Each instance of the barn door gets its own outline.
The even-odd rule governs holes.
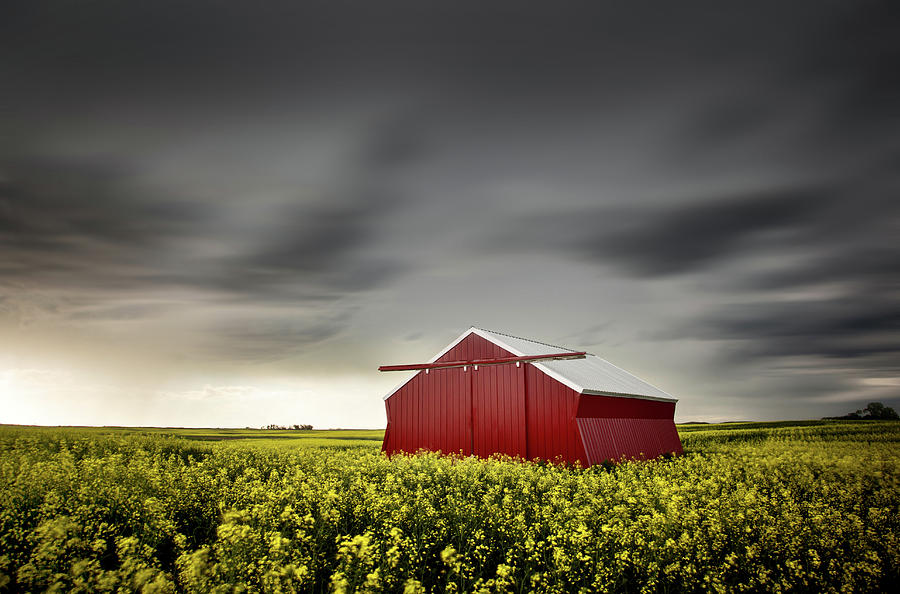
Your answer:
[[[524,365],[505,364],[470,368],[472,392],[473,454],[485,457],[495,453],[502,453],[514,456],[526,457]]]

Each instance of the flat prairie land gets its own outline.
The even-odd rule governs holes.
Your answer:
[[[289,592],[704,592],[708,591],[861,592],[890,591],[900,577],[900,422],[799,421],[771,423],[690,424],[679,427],[686,454],[673,458],[582,468],[498,457],[485,460],[427,453],[389,457],[380,453],[382,430],[292,431],[229,429],[31,427],[0,426],[0,591]]]
[[[8,433],[22,431],[34,434],[45,434],[52,435],[61,432],[71,436],[87,437],[158,436],[166,438],[178,438],[190,441],[219,442],[231,441],[245,445],[268,445],[286,448],[302,447],[349,446],[367,446],[380,448],[385,430],[358,429],[294,430],[274,430],[243,428],[201,428],[119,427],[114,426],[98,427],[57,427],[6,425],[0,425],[0,432],[4,431]]]

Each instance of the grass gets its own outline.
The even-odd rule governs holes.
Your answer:
[[[202,428],[106,426],[102,427],[5,425],[0,425],[5,431],[19,431],[30,434],[58,434],[61,430],[73,436],[163,436],[201,442],[230,442],[235,445],[275,447],[279,449],[337,447],[363,447],[380,448],[384,435],[384,429],[270,430],[246,428]],[[802,420],[755,422],[749,421],[718,423],[696,423],[678,424],[677,429],[683,440],[688,436],[710,435],[710,439],[731,441],[739,440],[742,431],[750,431],[757,440],[760,436],[757,430],[764,430],[765,435],[804,428],[819,427],[823,429],[854,433],[864,431],[874,421]]]
[[[202,442],[231,442],[244,445],[263,445],[281,448],[311,448],[341,446],[380,447],[385,430],[353,429],[303,430],[274,430],[227,428],[189,428],[127,427],[105,426],[106,427],[0,425],[5,431],[17,431],[23,434],[56,434],[63,431],[70,435],[79,437],[128,436],[162,436]]]

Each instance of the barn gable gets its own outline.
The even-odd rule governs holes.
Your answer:
[[[461,335],[429,360],[428,363],[495,358],[520,355],[504,348],[496,342],[486,337],[477,329],[472,327]],[[382,399],[386,400],[417,376],[414,375],[396,387]]]

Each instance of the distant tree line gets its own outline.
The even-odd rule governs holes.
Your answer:
[[[894,409],[879,402],[872,402],[867,405],[865,409],[856,410],[843,416],[835,417],[825,417],[825,419],[832,420],[900,420],[900,417]]]
[[[312,430],[314,425],[308,424],[294,424],[289,426],[285,426],[274,424],[268,424],[270,425],[263,426],[262,429],[267,430]]]

